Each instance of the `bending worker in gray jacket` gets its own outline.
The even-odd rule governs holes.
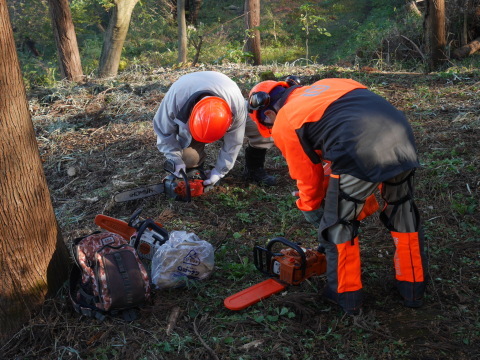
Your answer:
[[[245,159],[246,167],[243,175],[248,179],[268,185],[275,185],[275,178],[266,174],[264,169],[265,153],[274,144],[271,138],[265,139],[260,135],[256,126],[247,116],[246,102],[236,83],[222,73],[211,71],[203,71],[186,74],[171,85],[153,119],[154,130],[157,136],[157,148],[169,159],[175,161],[175,174],[179,177],[180,169],[185,170],[202,167],[206,158],[205,145],[224,138],[214,167],[208,174],[209,178],[204,181],[204,185],[213,185],[226,175],[233,167],[243,143],[244,136],[247,136],[249,145],[245,150]]]

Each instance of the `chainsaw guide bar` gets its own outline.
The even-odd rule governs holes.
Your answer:
[[[118,203],[140,199],[152,196],[163,194],[165,191],[165,184],[161,183],[134,189],[132,190],[119,193],[114,196],[114,201]]]
[[[283,284],[275,279],[271,278],[252,286],[235,294],[228,297],[224,300],[225,307],[231,310],[242,310],[285,289],[288,286]]]

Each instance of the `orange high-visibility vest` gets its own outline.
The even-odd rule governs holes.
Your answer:
[[[321,161],[315,164],[305,152],[296,133],[305,123],[319,121],[322,117],[329,105],[347,93],[356,89],[366,89],[367,87],[353,80],[332,78],[320,80],[309,86],[304,86],[294,90],[288,97],[285,103],[279,111],[272,129],[272,136],[276,145],[281,151],[288,164],[290,176],[297,181],[300,196],[297,202],[297,206],[300,210],[309,211],[318,209],[325,195],[325,189],[321,185],[324,178],[323,169]],[[321,157],[321,150],[316,150],[315,152]]]

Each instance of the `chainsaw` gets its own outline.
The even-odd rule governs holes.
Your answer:
[[[326,259],[325,254],[318,250],[306,249],[282,237],[278,237],[269,241],[265,248],[257,245],[253,248],[253,254],[255,267],[261,272],[271,278],[248,288],[228,297],[224,301],[224,306],[231,310],[241,310],[286,289],[290,285],[298,285],[310,277],[324,274],[326,271]],[[272,251],[273,245],[280,243],[288,247],[277,252]]]
[[[169,237],[168,231],[159,223],[155,222],[149,218],[142,220],[140,218],[141,208],[136,210],[127,222],[101,214],[97,215],[94,220],[95,224],[108,231],[118,234],[129,241],[130,245],[136,249],[139,257],[149,272],[151,267],[151,262],[157,249],[167,241]]]
[[[114,201],[118,203],[140,199],[161,194],[165,194],[168,198],[172,198],[178,201],[190,202],[192,197],[200,196],[211,188],[209,187],[204,187],[203,183],[205,176],[202,170],[198,172],[202,179],[188,179],[188,175],[184,170],[180,170],[180,174],[183,179],[179,181],[174,174],[175,168],[175,163],[171,160],[167,160],[164,164],[164,170],[170,173],[161,183],[133,189],[118,193],[113,197]]]

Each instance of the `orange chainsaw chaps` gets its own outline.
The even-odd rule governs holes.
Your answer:
[[[204,192],[203,180],[195,179],[189,181],[190,191],[192,197],[199,196],[203,194]],[[178,181],[177,186],[174,190],[174,192],[182,197],[186,197],[187,196],[187,192],[186,185],[185,181]]]
[[[137,230],[133,227],[129,226],[127,222],[114,218],[102,214],[98,214],[95,218],[94,221],[96,225],[103,229],[117,234],[121,236],[127,240],[130,240],[131,236],[133,236]],[[155,222],[158,226],[163,227],[161,224]]]
[[[336,245],[338,257],[337,260],[337,276],[338,286],[336,290],[338,293],[353,292],[362,289],[361,272],[360,250],[359,243],[359,237],[357,236],[354,240],[345,242],[341,244]]]
[[[274,279],[271,278],[262,282],[252,286],[226,298],[224,302],[225,307],[231,310],[235,310],[236,311],[244,309],[260,301],[269,297],[274,294],[279,292],[285,289],[287,286]]]
[[[417,232],[413,233],[407,233],[393,232],[392,230],[391,234],[394,240],[396,249],[394,259],[396,278],[399,281],[403,281],[415,283],[416,282],[424,282],[424,271],[419,238],[419,234]]]

